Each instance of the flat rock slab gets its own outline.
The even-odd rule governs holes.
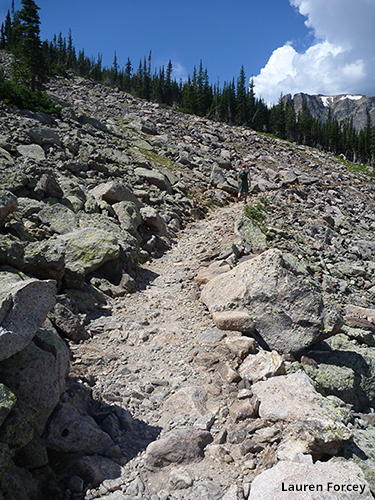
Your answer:
[[[277,499],[284,500],[353,500],[372,500],[372,494],[360,468],[352,462],[342,461],[318,462],[314,464],[305,464],[289,462],[280,462],[275,466],[256,477],[252,483],[249,500],[273,500]]]

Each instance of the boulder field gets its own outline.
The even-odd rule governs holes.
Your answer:
[[[0,104],[0,498],[9,499],[209,500],[371,498],[375,491],[374,414],[375,402],[375,192],[372,167],[359,166],[306,147],[298,146],[245,129],[181,114],[78,77],[53,79],[47,93],[62,106],[61,116],[53,117]],[[236,199],[237,171],[246,161],[253,181],[247,207]]]

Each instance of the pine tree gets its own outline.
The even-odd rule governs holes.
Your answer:
[[[16,79],[22,83],[28,85],[32,91],[43,88],[43,84],[48,80],[48,72],[45,54],[42,48],[40,37],[40,21],[38,13],[39,8],[33,0],[22,0],[22,8],[14,17],[18,19],[18,23],[14,26],[15,36],[15,45],[14,47],[15,61],[13,65],[13,73]]]
[[[247,102],[247,113],[249,125],[254,128],[255,126],[255,120],[256,104],[254,88],[254,80],[252,75],[251,77],[249,87]]]
[[[245,73],[243,65],[241,67],[240,74],[237,80],[237,85],[236,108],[236,122],[239,124],[245,124],[248,118],[247,113],[247,101],[246,84],[246,80]]]

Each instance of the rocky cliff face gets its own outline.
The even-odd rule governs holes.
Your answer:
[[[375,123],[375,97],[368,97],[361,95],[348,95],[348,94],[329,96],[317,95],[311,95],[303,93],[298,93],[293,96],[289,95],[285,97],[288,99],[293,99],[296,113],[298,114],[301,110],[304,103],[312,116],[323,122],[327,119],[329,110],[331,111],[332,117],[338,120],[339,122],[344,121],[348,118],[352,118],[355,129],[360,130],[366,126],[369,115],[373,123]]]
[[[344,477],[347,465],[316,466],[312,462],[341,452],[350,458],[373,434],[373,420],[368,408],[375,405],[374,362],[375,191],[371,171],[351,171],[345,163],[305,147],[298,147],[245,130],[182,114],[73,76],[52,81],[47,92],[64,107],[60,119],[0,105],[0,484],[4,499],[61,498],[81,499],[94,497],[159,499],[176,498],[257,498],[250,490],[251,480],[281,460],[292,460],[324,476]],[[245,160],[250,168],[252,183],[252,206],[245,217],[241,204],[231,205],[236,199],[238,168]],[[172,252],[184,229],[207,215],[212,218],[186,235],[180,255]],[[223,212],[216,224],[209,206],[226,204],[233,212]],[[207,475],[209,468],[226,478],[226,485],[213,482]],[[366,467],[371,471],[375,457],[366,447]],[[370,494],[361,469],[352,469]],[[164,278],[154,294],[147,283],[158,280]],[[191,464],[204,463],[195,477]],[[235,213],[232,229],[225,218]],[[148,371],[159,370],[148,382]],[[199,296],[209,310],[197,305]],[[140,462],[137,455],[149,445]],[[204,392],[197,380],[205,380]],[[264,489],[260,478],[255,487]],[[273,394],[281,396],[275,405]]]

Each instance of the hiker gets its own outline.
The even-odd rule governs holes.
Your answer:
[[[246,168],[246,164],[244,163],[238,175],[238,199],[242,199],[242,194],[244,194],[244,202],[246,205],[247,201],[247,197],[249,192],[249,188],[251,184],[249,173],[247,169]]]

